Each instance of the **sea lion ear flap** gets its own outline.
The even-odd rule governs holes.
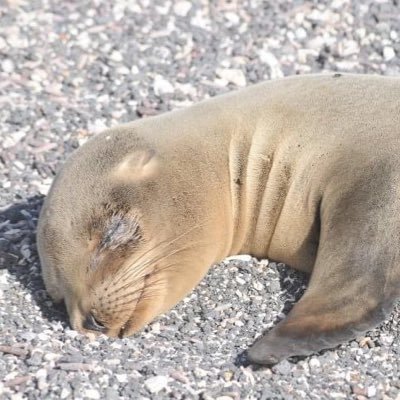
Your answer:
[[[159,163],[155,150],[136,150],[127,155],[117,164],[112,173],[113,178],[119,179],[128,182],[138,182],[153,177],[158,173]]]

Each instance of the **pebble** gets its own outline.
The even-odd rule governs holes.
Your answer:
[[[383,54],[385,61],[389,61],[395,58],[396,54],[393,48],[389,46],[385,46],[383,49]]]
[[[274,372],[279,374],[284,375],[289,374],[292,368],[291,364],[286,360],[283,360],[277,364],[272,368]]]
[[[6,73],[12,73],[14,70],[14,64],[11,59],[6,59],[1,62],[1,69]]]
[[[217,76],[239,87],[244,87],[246,84],[246,78],[242,70],[236,69],[228,69],[218,68],[216,71]]]
[[[271,79],[275,79],[283,77],[283,74],[279,62],[274,54],[268,51],[264,50],[260,50],[258,53],[261,62],[265,63],[269,66],[270,70],[270,75]]]
[[[192,6],[191,2],[187,1],[178,1],[174,4],[173,9],[175,14],[181,17],[186,17],[192,7]]]
[[[174,88],[170,82],[161,76],[157,75],[154,80],[153,86],[154,92],[156,96],[160,96],[174,92]]]
[[[128,375],[126,374],[115,374],[115,377],[119,383],[127,383],[128,381]]]
[[[110,54],[110,59],[115,62],[118,63],[122,62],[123,60],[123,56],[119,51],[115,50]]]
[[[84,392],[84,396],[89,399],[97,400],[101,398],[101,396],[98,390],[92,389],[86,389]]]
[[[310,369],[312,370],[320,368],[321,365],[320,361],[316,358],[314,357],[310,359],[309,362]]]
[[[156,376],[145,380],[144,384],[150,393],[157,393],[166,388],[168,383],[168,377],[164,376]]]

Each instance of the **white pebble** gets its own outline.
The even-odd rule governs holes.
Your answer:
[[[64,388],[63,388],[61,392],[60,397],[61,399],[65,399],[69,397],[71,393],[68,389]]]
[[[271,72],[271,79],[274,79],[283,77],[283,74],[280,67],[279,62],[273,53],[270,52],[265,50],[260,50],[258,53],[259,57],[262,62],[267,64],[270,68]]]
[[[380,337],[380,341],[386,346],[391,346],[394,341],[394,337],[391,335],[385,334],[381,334]]]
[[[128,377],[127,374],[115,374],[115,376],[118,382],[121,383],[125,383],[128,381]]]
[[[238,276],[237,275],[235,279],[238,284],[243,285],[247,282],[246,281]]]
[[[375,386],[369,386],[367,390],[367,397],[370,398],[376,396],[377,390]]]
[[[145,387],[147,388],[150,393],[157,393],[166,387],[168,382],[168,377],[159,375],[161,376],[157,376],[147,379],[144,383]]]
[[[95,400],[100,399],[100,394],[97,390],[93,389],[86,389],[84,392],[84,396],[90,399],[94,399]]]
[[[111,60],[115,62],[121,62],[123,61],[123,57],[121,53],[119,51],[115,50],[111,53],[110,58]]]
[[[85,49],[89,48],[89,47],[91,43],[91,39],[88,33],[89,32],[83,31],[78,35],[77,40],[78,44],[81,48]]]
[[[14,70],[14,63],[9,59],[4,59],[6,60],[2,61],[1,66],[2,70],[6,73],[12,73]]]
[[[307,33],[305,29],[302,27],[298,27],[300,28],[296,29],[295,33],[297,38],[301,40],[306,38],[307,37]]]
[[[217,76],[227,81],[236,85],[237,86],[242,87],[246,85],[246,78],[242,70],[238,69],[217,68],[216,72]]]
[[[154,91],[157,96],[160,96],[164,94],[172,93],[174,92],[174,88],[171,83],[161,76],[157,75],[154,80],[153,87]]]
[[[120,360],[118,359],[110,359],[103,361],[106,363],[104,364],[111,365],[118,365],[120,364]]]
[[[107,127],[103,120],[97,119],[96,120],[88,122],[88,130],[92,133],[99,133],[106,129]]]
[[[13,146],[17,144],[21,139],[25,137],[25,133],[22,131],[16,131],[8,134],[3,142],[3,148],[8,148]]]
[[[7,46],[7,44],[5,40],[1,37],[0,38],[0,50],[4,50]]]
[[[395,56],[396,55],[394,50],[393,48],[389,46],[385,46],[383,50],[383,56],[385,60],[385,61],[389,61],[393,59]]]
[[[175,14],[179,16],[184,17],[188,14],[192,6],[190,2],[188,1],[178,1],[178,2],[174,4],[173,10]]]
[[[240,18],[236,12],[226,12],[224,16],[232,25],[236,25],[240,22]]]
[[[320,367],[321,366],[320,362],[316,357],[315,359],[314,357],[309,360],[309,365],[311,369],[316,369]]]

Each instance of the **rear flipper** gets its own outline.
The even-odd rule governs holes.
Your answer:
[[[398,196],[393,197],[391,191],[376,190],[369,180],[364,187],[355,187],[352,193],[334,192],[342,197],[335,203],[326,204],[321,209],[321,226],[320,243],[316,260],[309,287],[303,297],[294,307],[285,319],[269,332],[256,341],[249,349],[247,355],[250,362],[260,364],[273,364],[290,356],[311,354],[321,350],[331,348],[357,337],[376,326],[387,317],[400,293],[400,227],[397,222],[400,208]]]
[[[332,348],[342,343],[356,338],[376,326],[386,318],[393,306],[393,302],[388,301],[379,303],[374,306],[355,301],[347,304],[321,304],[319,297],[303,299],[293,308],[288,317],[269,332],[257,340],[250,348],[247,353],[249,361],[253,363],[271,365],[291,356],[300,356],[309,355],[324,349]],[[341,293],[330,292],[326,295],[333,299]]]

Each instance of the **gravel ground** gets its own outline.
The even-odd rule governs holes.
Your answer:
[[[246,365],[242,353],[256,336],[281,319],[305,288],[306,278],[280,264],[261,262],[248,257],[227,261],[213,268],[197,289],[174,309],[132,338],[117,340],[103,338],[90,342],[69,328],[65,309],[54,306],[44,291],[35,244],[35,227],[42,200],[61,161],[90,136],[107,126],[181,107],[216,94],[263,80],[293,74],[328,70],[398,75],[400,71],[400,7],[397,0],[355,1],[346,0],[320,1],[200,0],[196,1],[104,0],[57,1],[53,0],[0,0],[0,387],[0,399],[119,399],[266,399],[275,398],[294,399],[313,398],[400,399],[400,353],[399,304],[389,320],[363,338],[311,357],[281,362],[272,368],[254,368]]]

